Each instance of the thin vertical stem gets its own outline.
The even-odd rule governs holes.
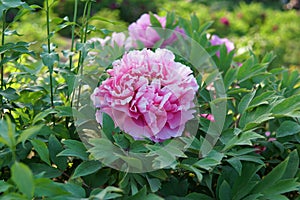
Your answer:
[[[49,6],[49,2],[50,1],[46,0],[46,10],[47,26],[47,47],[49,55],[51,52],[51,48],[50,33],[50,23],[49,8],[50,10]],[[50,70],[49,68],[50,88],[50,95],[51,103],[51,107],[54,108],[54,102],[53,85],[53,70]],[[55,117],[53,113],[52,117],[52,121],[55,126]]]
[[[85,43],[87,38],[88,26],[88,22],[91,12],[91,6],[92,2],[91,1],[87,1],[85,5],[83,17],[83,23],[84,21],[81,31],[81,43]],[[83,75],[83,59],[82,54],[83,53],[79,52],[79,58],[77,70],[78,73],[80,68],[80,75]],[[79,85],[78,93],[77,108],[79,107],[79,101],[81,94],[81,85]]]
[[[2,22],[2,28],[1,41],[1,45],[2,47],[5,43],[5,37],[6,21],[6,10],[3,11]],[[0,70],[1,76],[1,90],[4,90],[5,86],[4,79],[4,66],[2,62],[4,58],[4,53],[2,53],[1,56],[1,63],[2,63],[0,67],[2,69]],[[1,107],[1,111],[3,107],[3,97],[4,96],[0,95]]]
[[[72,30],[72,39],[70,51],[73,52],[74,52],[75,31],[75,27],[77,19],[78,2],[78,1],[79,0],[75,0],[74,11],[73,21]],[[70,71],[72,69],[73,61],[73,55],[70,55],[69,58],[69,67]]]

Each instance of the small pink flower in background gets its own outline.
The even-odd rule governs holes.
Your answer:
[[[122,47],[127,45],[126,43],[128,39],[124,33],[119,33],[113,32],[111,36],[106,36],[104,39],[100,38],[92,38],[87,42],[90,43],[99,41],[98,42],[102,45],[100,46],[111,45],[113,48],[116,43],[119,47]]]
[[[130,37],[132,38],[135,48],[137,45],[137,41],[141,42],[146,48],[152,48],[157,42],[161,40],[161,38],[154,28],[153,28],[151,24],[150,15],[148,14],[143,14],[137,21],[131,24],[128,28]],[[176,32],[179,34],[183,35],[184,33],[185,32],[181,29],[177,28],[176,29],[172,35],[162,43],[161,47],[164,47],[173,43],[177,38]],[[166,17],[161,17],[155,14],[154,15],[156,18],[160,23],[163,30],[166,26]]]
[[[194,106],[193,102],[196,92],[199,88],[190,68],[180,63],[174,61],[175,56],[171,51],[164,49],[158,49],[154,52],[150,50],[144,49],[140,51],[135,50],[124,54],[122,58],[113,62],[113,68],[107,71],[110,77],[104,81],[99,87],[95,88],[94,92],[91,96],[94,106],[98,109],[96,113],[96,119],[98,123],[102,123],[102,113],[105,112],[114,120],[116,126],[136,139],[141,139],[148,138],[155,142],[159,142],[174,137],[178,137],[182,135],[187,121],[193,118]]]
[[[266,131],[265,134],[265,136],[269,137],[271,134],[271,132],[270,131]]]
[[[225,44],[228,53],[232,51],[235,47],[233,42],[232,42],[226,38],[221,38],[216,35],[212,35],[212,36],[210,40],[210,41],[213,46],[218,45],[220,45]],[[215,54],[219,57],[220,56],[220,52],[219,51]]]
[[[200,114],[200,116],[205,118],[209,120],[210,121],[215,122],[214,116],[211,114]]]
[[[271,142],[272,141],[276,141],[276,138],[272,137],[269,136],[271,136],[271,132],[270,131],[266,131],[265,134],[266,137],[268,137],[268,141]]]
[[[220,22],[226,26],[230,26],[230,23],[228,19],[229,18],[223,17],[221,19],[220,17]]]
[[[259,154],[265,151],[267,148],[268,147],[264,146],[255,145],[254,148],[255,148],[255,152]],[[272,137],[269,136],[271,136],[271,132],[270,131],[266,131],[265,134],[266,137],[268,137],[267,141],[269,142],[276,141],[276,138]]]

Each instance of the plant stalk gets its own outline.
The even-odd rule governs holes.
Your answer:
[[[72,39],[70,51],[73,52],[74,52],[75,35],[75,27],[77,19],[78,2],[78,1],[79,0],[75,0],[74,11],[73,21],[72,30],[72,34],[71,32],[72,36],[71,34]],[[70,55],[69,58],[69,67],[70,71],[72,69],[73,61],[73,55]]]
[[[3,11],[2,22],[2,28],[1,41],[1,45],[2,47],[5,43],[5,37],[6,21],[6,10]],[[4,76],[4,64],[2,62],[4,58],[4,53],[2,53],[1,56],[0,66],[1,70],[0,69],[1,79],[1,90],[4,90],[5,89]],[[1,107],[0,111],[1,111],[2,113],[4,104],[3,101],[3,97],[4,96],[0,95]]]
[[[51,53],[51,49],[50,32],[50,22],[49,9],[50,11],[49,4],[49,0],[46,0],[46,10],[47,26],[47,49],[49,54]],[[53,70],[49,70],[50,86],[50,95],[51,103],[51,107],[54,108],[54,102],[53,85]],[[52,121],[55,126],[55,117],[53,113],[52,117]]]
[[[92,2],[91,1],[87,1],[85,5],[83,16],[83,23],[84,21],[81,31],[81,43],[85,43],[87,39],[88,23],[89,18],[91,13],[91,6]],[[80,68],[80,74],[82,77],[83,73],[83,63],[84,59],[81,52],[79,52],[79,58],[77,70],[77,74],[79,71]],[[79,105],[79,101],[81,94],[81,84],[79,84],[78,94],[77,107],[78,109]]]

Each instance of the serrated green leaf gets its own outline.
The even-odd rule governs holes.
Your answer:
[[[102,164],[98,161],[92,160],[90,161],[85,161],[80,164],[80,166],[79,164],[75,170],[73,176],[72,174],[72,178],[76,178],[81,176],[85,176],[93,173],[97,171],[102,168]]]
[[[18,190],[24,194],[30,199],[33,197],[34,191],[34,181],[32,173],[28,166],[27,166],[24,164],[19,162],[15,162],[12,167],[11,170],[12,175],[11,176],[12,179],[17,186]]]
[[[32,144],[36,152],[37,152],[41,159],[42,160],[45,162],[49,165],[51,165],[51,163],[49,157],[49,151],[47,146],[44,142],[40,140],[34,139],[35,140],[31,140],[31,144]]]

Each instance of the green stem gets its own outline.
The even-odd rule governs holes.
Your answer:
[[[50,1],[46,0],[46,10],[47,26],[47,45],[49,55],[51,52],[51,48],[50,33],[50,23],[49,8],[50,10],[49,6],[49,2]],[[53,70],[49,70],[50,80],[50,95],[51,103],[51,107],[54,108],[54,102],[53,85]],[[52,117],[52,121],[55,126],[55,117],[53,113]]]
[[[78,2],[78,1],[79,0],[75,0],[74,11],[73,21],[72,30],[72,39],[70,51],[73,52],[74,52],[75,31],[75,27],[77,19]],[[69,67],[70,71],[72,69],[73,61],[73,55],[70,55],[69,58]]]
[[[91,6],[92,2],[91,1],[87,1],[84,8],[83,19],[83,25],[81,31],[81,43],[85,43],[87,39],[88,23],[89,18],[91,13]],[[77,71],[78,73],[80,68],[80,74],[82,77],[83,73],[83,63],[84,59],[81,52],[79,52],[79,59],[78,64]],[[81,85],[80,83],[78,91],[77,108],[79,107],[79,102],[81,94]]]
[[[6,10],[3,11],[2,22],[2,28],[1,41],[1,45],[2,47],[5,43],[5,37],[6,21]],[[4,79],[4,66],[2,63],[0,67],[2,69],[0,70],[1,76],[1,90],[4,90],[5,86]],[[0,95],[1,107],[1,111],[2,113],[3,105],[4,105],[3,101],[3,97],[4,96]],[[4,53],[2,53],[1,56],[1,64],[4,58]]]

